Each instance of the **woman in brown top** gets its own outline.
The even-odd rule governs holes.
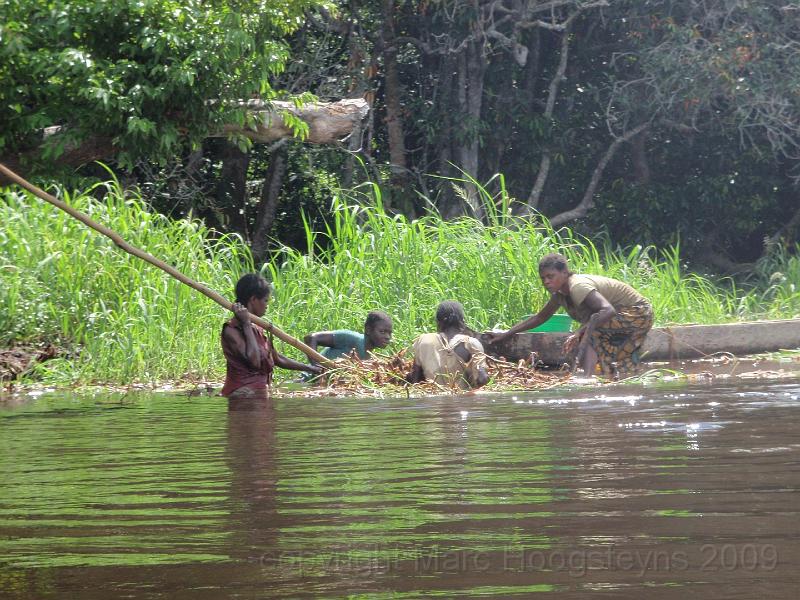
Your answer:
[[[411,383],[417,383],[427,379],[442,385],[448,385],[464,389],[477,388],[486,384],[489,378],[486,368],[486,358],[482,345],[478,339],[468,334],[472,331],[466,327],[463,306],[455,301],[444,301],[439,304],[436,315],[437,325],[437,332],[420,335],[414,342],[414,363],[405,380]]]
[[[267,396],[274,367],[318,373],[322,371],[321,367],[298,362],[278,353],[264,333],[263,329],[250,321],[250,314],[260,317],[264,315],[272,290],[271,286],[261,275],[250,273],[241,277],[236,285],[236,301],[232,307],[235,317],[224,323],[221,335],[221,342],[226,361],[226,378],[221,394],[231,400],[261,398]]]
[[[544,323],[561,307],[575,320],[582,324],[581,328],[567,339],[564,346],[565,352],[571,353],[577,349],[577,361],[587,375],[592,375],[598,362],[604,377],[611,378],[634,371],[640,362],[639,351],[653,323],[653,310],[649,302],[631,286],[615,279],[593,275],[581,275],[571,272],[565,257],[556,253],[547,255],[539,261],[539,272],[543,285],[551,294],[550,299],[538,313],[515,325],[505,332],[489,334],[493,343],[516,333],[530,329]]]

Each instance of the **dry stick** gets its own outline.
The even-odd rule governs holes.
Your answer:
[[[38,197],[52,204],[80,221],[89,227],[110,238],[117,246],[126,252],[143,260],[159,268],[178,280],[208,297],[227,309],[232,311],[232,303],[216,292],[191,279],[174,268],[151,255],[127,243],[115,232],[107,227],[96,222],[82,212],[76,210],[57,198],[30,183],[0,163],[0,172],[11,180]],[[331,367],[334,363],[299,340],[284,332],[272,323],[251,314],[250,317],[253,322],[266,329],[285,342],[301,351],[311,359],[326,367]]]

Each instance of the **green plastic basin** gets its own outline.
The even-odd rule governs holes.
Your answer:
[[[572,320],[570,316],[565,314],[556,314],[552,316],[545,322],[539,326],[527,331],[534,332],[568,332],[571,330]]]

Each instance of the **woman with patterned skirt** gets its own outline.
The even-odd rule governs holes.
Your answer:
[[[567,339],[564,346],[565,352],[571,354],[577,350],[576,360],[587,375],[593,375],[598,363],[603,377],[615,379],[635,371],[640,361],[639,351],[653,323],[653,312],[651,304],[638,292],[626,283],[604,276],[575,274],[569,268],[566,258],[562,254],[547,254],[539,263],[539,274],[544,286],[551,294],[550,299],[538,313],[515,325],[505,332],[489,334],[493,344],[513,334],[541,325],[561,307],[575,320],[582,324],[581,328]]]

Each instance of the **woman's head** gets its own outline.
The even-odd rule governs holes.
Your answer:
[[[558,253],[550,253],[540,259],[538,266],[540,272],[545,269],[550,270],[565,271],[571,275],[566,257]]]
[[[573,274],[569,268],[567,260],[563,255],[556,253],[551,253],[543,257],[539,262],[539,274],[544,286],[550,293],[563,292],[569,278]]]
[[[365,321],[364,329],[364,333],[373,347],[384,348],[391,342],[392,330],[392,319],[388,314],[382,311],[375,310],[369,312]]]
[[[452,328],[462,329],[466,328],[464,311],[462,305],[456,301],[443,301],[438,306],[436,314],[437,325],[440,331]]]
[[[242,276],[237,282],[235,287],[236,301],[248,308],[249,311],[257,316],[262,316],[266,309],[266,305],[272,293],[272,286],[264,277],[256,273],[249,273]]]

